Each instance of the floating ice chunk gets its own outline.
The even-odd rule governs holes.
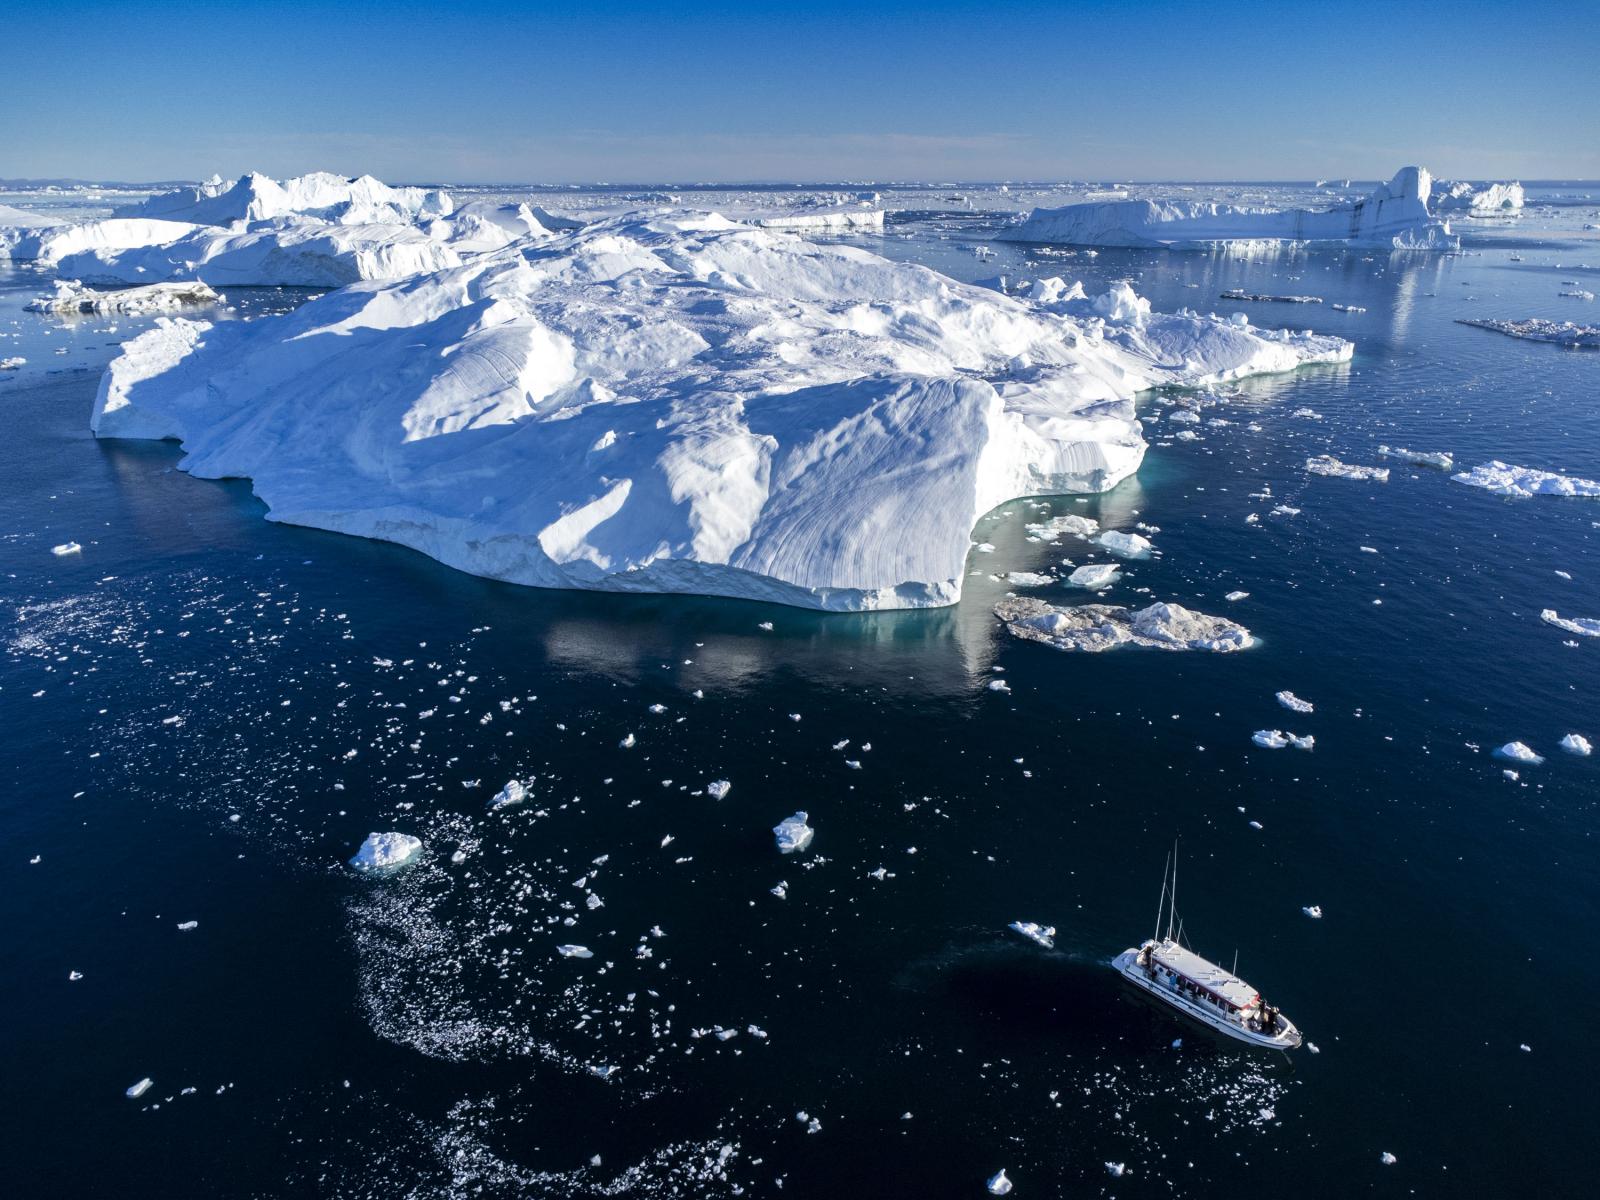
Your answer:
[[[627,749],[636,746],[636,736],[631,732],[619,741],[619,748]]]
[[[1420,452],[1381,444],[1377,450],[1380,456],[1393,458],[1413,464],[1433,467],[1444,470],[1453,470],[1454,462],[1452,454],[1445,452]]]
[[[1012,691],[1008,682],[1002,678],[998,678],[990,681],[987,685],[987,689],[995,692],[1008,694]]]
[[[594,957],[593,952],[583,945],[571,944],[557,946],[557,953],[561,956],[567,958],[590,959]]]
[[[1176,604],[1158,603],[1141,610],[1095,604],[1056,608],[1034,598],[1009,597],[996,606],[995,612],[1014,636],[1044,643],[1058,649],[1097,652],[1124,645],[1166,649],[1228,652],[1247,648],[1254,643],[1248,629],[1231,621],[1191,611]]]
[[[1530,765],[1540,765],[1546,760],[1536,753],[1527,745],[1519,741],[1511,741],[1496,749],[1493,753],[1497,757]]]
[[[1149,540],[1139,534],[1119,531],[1105,531],[1097,540],[1100,545],[1118,556],[1128,558],[1147,558],[1153,547]]]
[[[198,920],[191,920],[178,923],[176,927],[180,931],[192,931],[198,927]]]
[[[1289,745],[1289,740],[1286,734],[1278,730],[1259,730],[1252,734],[1252,741],[1258,746],[1271,749],[1277,749],[1284,748]]]
[[[1354,314],[1364,313],[1368,311],[1366,307],[1353,305],[1348,305],[1336,302],[1330,305],[1331,309]]]
[[[1075,514],[1062,514],[1040,523],[1026,524],[1025,531],[1044,540],[1053,540],[1064,534],[1070,534],[1083,538],[1091,538],[1099,532],[1098,522],[1094,519]]]
[[[1007,572],[1006,579],[1012,585],[1022,587],[1039,587],[1051,585],[1056,581],[1052,576],[1035,572],[1021,571]]]
[[[18,370],[27,363],[26,357],[16,356],[0,357],[0,370]]]
[[[1388,482],[1390,471],[1386,468],[1382,468],[1348,464],[1331,455],[1320,455],[1307,458],[1305,465],[1306,470],[1320,475],[1381,482]]]
[[[763,621],[758,624],[758,628],[769,633],[774,630],[774,624],[770,621]]]
[[[203,282],[164,282],[112,291],[97,291],[76,281],[56,280],[54,296],[36,298],[25,306],[30,311],[63,314],[90,313],[121,313],[135,315],[174,311],[187,307],[220,303],[224,298]]]
[[[1543,609],[1540,615],[1543,621],[1571,633],[1589,637],[1600,637],[1600,618],[1563,618],[1554,609]]]
[[[1125,1163],[1108,1161],[1104,1164],[1109,1174],[1115,1178],[1121,1178],[1126,1172]]]
[[[351,866],[359,870],[374,871],[391,869],[402,865],[421,849],[422,843],[418,838],[404,833],[396,832],[375,833],[370,833],[357,852],[349,861]]]
[[[1235,590],[1230,592],[1225,595],[1224,599],[1229,602],[1237,602],[1249,597],[1250,593],[1246,591]]]
[[[1323,915],[1323,911],[1319,905],[1310,905],[1302,908],[1302,912],[1308,917],[1312,919],[1321,919]]]
[[[786,881],[781,881],[769,890],[770,894],[780,899],[785,899],[787,896],[787,885]]]
[[[1029,921],[1015,921],[1009,924],[1009,928],[1046,948],[1053,948],[1056,929],[1052,926],[1043,926],[1037,923]]]
[[[1569,733],[1561,739],[1559,744],[1561,748],[1569,753],[1580,756],[1589,756],[1592,752],[1592,746],[1588,739],[1578,733]]]
[[[490,801],[488,807],[492,811],[523,803],[527,798],[529,793],[523,782],[513,778],[507,782],[504,786]]]
[[[731,790],[731,782],[724,780],[718,780],[706,784],[706,794],[712,798],[719,800],[725,797]]]
[[[1314,704],[1297,697],[1293,692],[1285,690],[1275,693],[1275,697],[1280,705],[1284,708],[1299,713],[1312,713],[1314,709]]]
[[[81,544],[75,541],[69,541],[52,547],[52,554],[56,556],[65,556],[80,553],[82,549]]]
[[[153,1079],[146,1077],[126,1089],[125,1094],[128,1098],[137,1099],[146,1093],[153,1085]]]
[[[69,974],[68,977],[69,981],[80,981],[83,977],[82,973],[76,970],[69,970]]]
[[[1112,563],[1097,563],[1080,566],[1070,573],[1067,579],[1069,585],[1090,590],[1101,590],[1118,582],[1121,578],[1119,566]]]
[[[1396,1155],[1386,1151],[1381,1153],[1380,1158],[1380,1162],[1384,1165],[1394,1165],[1397,1161]]]
[[[1007,1177],[1005,1169],[1001,1169],[987,1181],[986,1187],[988,1192],[993,1195],[1000,1196],[1008,1195],[1013,1189],[1012,1181]]]
[[[808,814],[804,811],[798,811],[792,816],[785,819],[773,828],[778,849],[786,854],[805,850],[812,842],[814,831],[808,824]]]
[[[1527,498],[1537,495],[1551,495],[1571,497],[1600,497],[1600,482],[1532,468],[1510,465],[1497,459],[1451,477],[1453,481],[1484,489],[1499,495],[1521,498]]]
[[[665,705],[658,703],[654,703],[649,706],[648,711],[656,715],[664,714],[667,710]]]
[[[1483,328],[1521,339],[1549,342],[1572,347],[1600,347],[1600,325],[1593,326],[1579,325],[1569,321],[1561,322],[1534,318],[1522,320],[1479,319],[1458,319],[1457,323]]]
[[[1231,289],[1221,292],[1221,298],[1249,302],[1271,302],[1301,304],[1323,304],[1323,298],[1305,295],[1279,295],[1250,293],[1240,289]]]

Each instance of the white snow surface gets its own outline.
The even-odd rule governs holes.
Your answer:
[[[1532,468],[1510,465],[1497,459],[1451,477],[1453,481],[1485,489],[1499,495],[1521,498],[1528,498],[1538,495],[1552,495],[1572,497],[1600,497],[1600,482]]]
[[[137,204],[116,210],[114,216],[180,221],[199,225],[222,226],[298,215],[337,224],[403,223],[430,216],[449,216],[454,206],[448,193],[412,187],[391,187],[366,174],[352,179],[326,172],[316,172],[280,181],[252,171],[229,183],[219,181],[183,187],[153,196]]]
[[[1407,166],[1363,200],[1321,211],[1240,206],[1205,202],[1133,200],[1077,204],[1054,209],[1035,209],[1024,223],[999,235],[1004,240],[1037,243],[1124,247],[1211,248],[1219,243],[1328,242],[1393,249],[1459,250],[1460,240],[1451,234],[1448,222],[1432,217],[1428,205],[1433,181],[1425,169]]]
[[[1040,304],[961,284],[926,268],[703,215],[650,214],[524,237],[499,250],[393,283],[360,282],[274,318],[213,324],[166,318],[124,346],[103,377],[90,425],[100,437],[176,438],[185,444],[184,469],[202,478],[249,477],[276,520],[394,541],[472,573],[536,586],[735,595],[832,610],[921,607],[957,601],[975,519],[1011,497],[1106,490],[1138,469],[1145,447],[1132,396],[1156,384],[1194,385],[1350,358],[1352,344],[1338,337],[1248,329],[1211,316],[1148,314],[1119,300],[1109,321],[1087,300]],[[364,226],[317,226],[316,237],[359,236]],[[424,245],[455,255],[418,231]]]
[[[370,833],[350,861],[351,866],[364,871],[382,870],[400,866],[421,849],[422,843],[417,837],[398,832]]]

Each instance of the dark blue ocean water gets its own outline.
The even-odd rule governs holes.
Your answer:
[[[94,441],[86,427],[100,366],[139,321],[60,322],[15,311],[38,277],[0,275],[0,353],[30,358],[0,389],[9,435],[0,444],[0,902],[8,1195],[974,1196],[1004,1166],[1021,1196],[1588,1195],[1593,1081],[1600,764],[1556,749],[1569,730],[1600,740],[1600,642],[1572,638],[1537,615],[1600,616],[1600,502],[1501,499],[1397,462],[1388,485],[1306,475],[1308,454],[1373,464],[1379,442],[1600,476],[1600,358],[1454,325],[1457,316],[1596,318],[1560,282],[1597,275],[1594,242],[1487,230],[1455,258],[1319,253],[1260,261],[1140,252],[1044,258],[990,242],[980,221],[900,225],[866,244],[959,274],[1131,278],[1157,308],[1246,309],[1257,324],[1309,326],[1354,338],[1355,362],[1231,388],[1186,444],[1157,420],[1139,477],[1100,498],[1049,500],[1049,510],[1155,525],[1159,558],[1129,565],[1112,601],[1170,600],[1244,621],[1262,641],[1243,655],[1065,654],[1009,639],[990,614],[1006,571],[1039,570],[1083,549],[1027,541],[1037,505],[1010,504],[981,523],[967,599],[948,611],[839,617],[728,601],[549,593],[473,579],[395,547],[269,523],[246,485],[189,479],[170,445]],[[1187,937],[1280,1003],[1320,1051],[1268,1056],[1213,1039],[1129,994],[1104,964],[1151,930],[1163,856],[1177,837]],[[341,864],[373,828],[418,833],[427,854],[395,879],[355,879]],[[770,827],[800,808],[818,831],[810,856],[781,858]],[[1368,310],[1221,302],[1227,288],[1312,294]],[[1510,782],[1489,750],[1515,738],[1549,758]],[[523,808],[486,816],[486,799],[511,776],[537,780]],[[1261,727],[1316,734],[1313,754],[1252,747]],[[1007,931],[1016,918],[1057,926],[1053,952]],[[297,296],[238,293],[243,312],[275,311]],[[1307,717],[1277,707],[1283,687],[1316,703]]]

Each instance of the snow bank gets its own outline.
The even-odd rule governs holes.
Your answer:
[[[448,193],[412,187],[391,187],[367,175],[351,179],[322,171],[280,181],[252,171],[231,184],[218,181],[175,189],[113,212],[116,217],[151,218],[213,226],[228,226],[235,222],[254,222],[289,216],[311,217],[324,222],[344,224],[407,223],[423,217],[449,215],[454,207]]]
[[[1254,642],[1247,628],[1227,620],[1198,613],[1174,604],[1159,603],[1135,612],[1123,607],[1092,604],[1058,608],[1035,598],[1008,597],[995,606],[995,613],[1014,636],[1051,645],[1058,649],[1097,652],[1126,644],[1171,650],[1235,651],[1249,647]]]
[[[792,816],[784,819],[773,829],[778,849],[783,853],[787,854],[805,850],[812,842],[814,835],[814,829],[808,825],[808,813],[799,810]]]
[[[249,477],[277,520],[398,542],[475,574],[538,586],[737,595],[832,610],[920,607],[958,600],[975,519],[1013,496],[1103,491],[1135,472],[1146,448],[1132,403],[1136,391],[1162,384],[1196,384],[1350,358],[1351,344],[1339,338],[1239,328],[1216,318],[1135,312],[1110,322],[1081,299],[1043,305],[964,285],[922,267],[704,216],[625,217],[519,242],[503,251],[393,283],[359,283],[278,317],[213,325],[167,319],[124,346],[103,377],[91,424],[100,437],[177,437],[185,443],[184,469],[204,478]],[[356,236],[364,226],[324,227],[317,237]],[[418,231],[425,247],[453,253]]]
[[[1448,223],[1431,217],[1428,205],[1432,183],[1428,171],[1407,166],[1364,199],[1322,211],[1236,206],[1216,203],[1132,201],[1078,204],[1052,209],[1035,209],[1023,224],[1000,235],[1001,239],[1021,242],[1126,247],[1210,248],[1218,244],[1266,242],[1333,242],[1394,249],[1459,250],[1459,239],[1451,235]]]
[[[107,292],[96,291],[76,281],[57,280],[53,296],[36,298],[26,305],[26,310],[59,314],[104,313],[143,314],[176,311],[185,307],[218,303],[224,298],[204,283],[163,283]]]
[[[356,853],[349,861],[351,866],[361,871],[371,871],[391,869],[402,865],[421,849],[422,843],[417,837],[398,832],[374,833],[369,834]]]
[[[1572,497],[1600,497],[1600,482],[1521,466],[1515,466],[1496,460],[1451,477],[1453,481],[1488,490],[1499,495],[1521,498],[1528,498],[1538,495],[1552,495]]]

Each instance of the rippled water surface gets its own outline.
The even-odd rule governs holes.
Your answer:
[[[1462,316],[1598,320],[1562,283],[1600,277],[1600,248],[1577,201],[1468,227],[1459,257],[1315,251],[1251,258],[1138,251],[1038,252],[991,240],[1017,195],[971,191],[858,242],[963,277],[1128,279],[1158,307],[1247,312],[1254,324],[1337,331],[1358,345],[1352,364],[1252,382],[1204,397],[1197,424],[1174,424],[1175,396],[1147,397],[1151,451],[1139,476],[1104,496],[1010,503],[979,523],[966,600],[952,610],[839,617],[737,602],[542,592],[470,578],[396,547],[269,523],[246,485],[189,479],[172,445],[95,441],[86,428],[100,368],[142,319],[54,319],[20,311],[48,281],[22,267],[0,272],[0,355],[29,359],[0,383],[0,722],[0,893],[12,1195],[970,1196],[1003,1166],[1022,1196],[1585,1195],[1596,1049],[1585,1029],[1600,977],[1589,948],[1600,912],[1600,764],[1557,749],[1572,730],[1600,742],[1600,645],[1541,622],[1541,609],[1600,618],[1600,501],[1499,498],[1395,461],[1387,485],[1306,474],[1308,455],[1375,465],[1381,443],[1600,477],[1600,357],[1460,326]],[[1015,570],[1059,576],[1104,554],[1072,537],[1043,544],[1025,526],[1066,512],[1155,529],[1156,558],[1128,564],[1107,602],[1173,601],[1247,623],[1261,644],[1242,655],[1066,654],[1009,638],[991,614]],[[1177,837],[1186,938],[1260,987],[1317,1045],[1286,1058],[1218,1041],[1123,988],[1105,964],[1150,932],[1164,854]],[[341,865],[371,829],[415,832],[427,850],[396,877],[359,879]],[[779,856],[770,828],[800,809],[817,831],[810,854]],[[284,310],[306,293],[231,294],[231,318]],[[1509,780],[1490,750],[1516,738],[1548,757]],[[1312,753],[1252,746],[1263,727],[1316,735]],[[490,813],[487,799],[510,777],[535,780],[526,804]],[[1317,306],[1222,301],[1228,289],[1321,296]],[[1019,918],[1057,927],[1053,951],[1008,931]],[[1278,707],[1279,688],[1315,702],[1308,716]],[[1085,597],[1058,582],[1033,593],[1060,603]]]

